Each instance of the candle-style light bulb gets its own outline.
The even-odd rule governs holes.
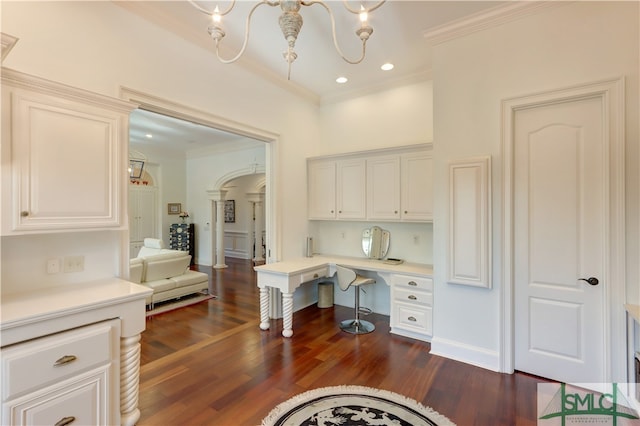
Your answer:
[[[364,25],[366,25],[368,19],[368,15],[367,11],[362,4],[360,7],[360,11],[359,15],[361,23]]]
[[[221,21],[221,17],[218,6],[216,6],[213,13],[212,18],[212,19],[215,24],[219,24]]]

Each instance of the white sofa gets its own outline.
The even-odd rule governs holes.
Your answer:
[[[136,258],[130,259],[130,281],[153,288],[153,294],[146,298],[146,303],[152,308],[154,303],[176,298],[191,294],[208,290],[209,276],[205,273],[194,271],[189,269],[191,257],[187,252],[164,248],[163,240],[145,238],[144,244]]]

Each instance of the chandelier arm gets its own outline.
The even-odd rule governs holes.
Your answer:
[[[216,54],[219,61],[225,64],[229,64],[234,62],[238,60],[243,54],[248,44],[250,29],[250,22],[253,14],[258,7],[265,4],[271,6],[275,6],[279,5],[279,1],[262,0],[262,1],[254,5],[250,11],[247,17],[245,27],[245,32],[244,41],[241,49],[237,55],[231,59],[223,59],[220,55],[219,50],[219,46],[220,42],[216,39]]]
[[[383,4],[387,1],[385,0],[381,0],[375,5],[370,8],[366,8],[364,11],[368,13],[372,12],[379,8]],[[356,14],[360,14],[362,11],[359,9],[352,9],[348,4],[347,0],[343,0],[344,7],[350,12]]]
[[[197,4],[195,0],[189,0],[189,3],[197,9],[202,12],[210,16],[215,12],[212,12],[203,7],[198,4]],[[228,9],[222,12],[218,12],[219,16],[223,16],[227,14],[234,8],[236,1],[237,0],[233,0],[228,8]]]
[[[362,40],[362,53],[359,59],[353,60],[347,58],[344,54],[339,46],[337,39],[336,30],[335,19],[331,10],[323,1],[319,0],[311,0],[313,1],[303,2],[306,6],[310,6],[314,4],[318,4],[322,6],[328,13],[330,18],[332,31],[333,42],[336,50],[343,60],[350,64],[359,64],[363,60],[365,56],[366,46],[366,40]]]

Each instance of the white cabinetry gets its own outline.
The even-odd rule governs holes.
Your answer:
[[[7,69],[2,69],[2,156],[3,160],[2,181],[2,234],[65,231],[83,229],[121,228],[123,224],[127,179],[119,170],[126,170],[128,131],[128,114],[135,107],[130,103],[44,80]]]
[[[432,197],[432,157],[427,145],[412,146],[363,152],[330,157],[320,157],[308,160],[308,174],[309,220],[351,220],[428,222],[433,220]]]
[[[308,166],[308,215],[310,219],[323,220],[337,219],[342,220],[361,220],[365,218],[366,202],[365,189],[366,181],[366,164],[364,159],[347,159],[343,160],[329,160],[309,161]]]
[[[3,348],[0,352],[2,356],[3,393],[2,410],[2,425],[74,424],[97,425],[110,425],[118,418],[117,405],[109,403],[119,398],[119,355],[120,321],[110,320]]]
[[[401,219],[400,162],[400,157],[396,155],[394,156],[385,156],[378,158],[372,158],[367,160],[367,219],[374,220],[389,220],[393,221]]]
[[[0,308],[0,347],[2,389],[0,421],[2,425],[44,424],[65,424],[134,426],[141,415],[138,408],[140,357],[140,334],[145,328],[145,299],[153,292],[150,288],[114,278],[2,296]]]
[[[392,274],[390,278],[391,282],[391,305],[390,320],[391,332],[397,334],[426,341],[430,341],[432,334],[433,286],[433,281],[431,278],[397,274]]]
[[[418,153],[403,154],[401,158],[401,184],[402,220],[409,221],[433,221],[433,192],[432,188],[433,172],[433,162],[431,152],[416,152]]]
[[[129,186],[129,219],[130,241],[130,253],[131,257],[135,257],[140,248],[143,246],[144,238],[150,237],[155,238],[157,237],[156,213],[157,209],[157,189],[154,187],[145,187]]]

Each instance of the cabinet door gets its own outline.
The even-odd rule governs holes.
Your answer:
[[[156,220],[156,188],[134,188],[130,187],[129,192],[129,212],[130,234],[130,242],[139,242],[148,237],[156,237],[157,233]]]
[[[353,220],[358,219],[365,219],[366,215],[366,161],[363,159],[356,159],[352,160],[345,160],[337,162],[337,177],[336,196],[337,218]]]
[[[10,185],[12,196],[7,201],[9,217],[3,220],[3,232],[44,231],[120,227],[123,216],[121,194],[125,187],[124,162],[128,129],[128,112],[123,114],[121,102],[78,90],[54,88],[61,94],[44,94],[34,90],[7,88],[3,86],[4,105],[10,104],[11,118],[11,168]]]
[[[335,219],[336,215],[336,163],[333,161],[324,161],[322,162],[314,162],[308,164],[308,215],[309,219]]]
[[[396,155],[388,157],[374,158],[367,160],[367,219],[372,220],[400,220],[400,157]]]
[[[401,174],[401,206],[402,220],[407,221],[433,221],[433,196],[432,187],[433,161],[430,153],[414,153],[402,155]]]

